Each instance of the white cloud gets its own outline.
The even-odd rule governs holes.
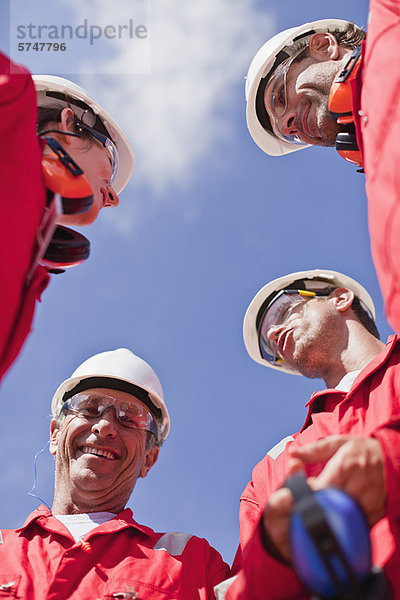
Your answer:
[[[80,80],[127,132],[133,143],[136,156],[136,166],[131,190],[136,194],[138,189],[150,192],[153,198],[171,189],[184,187],[196,178],[199,161],[210,156],[219,162],[215,145],[229,142],[231,110],[235,103],[242,101],[244,118],[244,76],[254,53],[272,32],[272,20],[257,8],[255,0],[205,0],[198,2],[191,0],[154,0],[152,4],[151,37],[152,69],[149,75],[114,76],[108,79],[100,75]],[[132,0],[121,0],[111,3],[107,0],[86,3],[83,8],[80,0],[68,1],[69,6],[73,6],[81,19],[84,13],[92,22],[96,22],[96,14],[116,21],[132,14]],[[109,61],[115,61],[120,73],[124,62],[128,73],[131,58],[126,48],[121,43],[117,54],[108,60],[107,72],[110,66]],[[101,72],[102,64],[94,65],[94,72]]]

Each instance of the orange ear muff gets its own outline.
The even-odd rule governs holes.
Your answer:
[[[93,202],[93,192],[82,170],[59,143],[54,138],[46,137],[44,139],[49,147],[53,150],[54,154],[44,154],[42,158],[42,165],[46,188],[53,194],[59,193],[61,197],[63,210],[63,214],[80,214],[86,212],[91,206]]]
[[[69,228],[58,225],[54,232],[51,240],[43,256],[40,261],[47,269],[63,269],[80,264],[88,258],[90,254],[90,242],[81,234]]]
[[[69,228],[56,224],[58,214],[79,214],[87,211],[93,203],[93,192],[82,170],[56,139],[48,137],[42,137],[53,152],[42,156],[42,165],[45,185],[47,189],[47,205],[37,233],[37,245],[32,266],[27,279],[29,280],[37,263],[41,264],[50,271],[56,273],[61,272],[66,268],[80,264],[88,258],[90,253],[90,244],[86,237]]]
[[[329,109],[333,117],[337,123],[343,126],[343,131],[338,134],[335,143],[336,149],[343,158],[348,161],[362,167],[362,160],[361,153],[358,147],[355,131],[354,120],[352,109],[352,98],[351,81],[356,75],[361,63],[360,55],[362,47],[358,46],[353,51],[348,61],[333,82],[330,90],[329,99]]]
[[[342,132],[337,135],[336,139],[335,144],[336,149],[341,156],[346,160],[359,166],[362,166],[361,154],[358,146],[356,137],[355,132]]]

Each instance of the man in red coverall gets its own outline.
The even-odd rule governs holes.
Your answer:
[[[236,577],[222,585],[220,598],[262,600],[301,599],[310,597],[290,564],[291,555],[288,535],[292,501],[291,491],[281,487],[285,479],[299,470],[304,470],[312,487],[318,489],[331,485],[338,486],[355,498],[364,510],[371,528],[372,556],[373,564],[383,568],[395,599],[400,599],[400,502],[400,444],[400,342],[397,336],[390,337],[386,346],[380,340],[374,321],[374,305],[367,291],[351,278],[333,271],[314,270],[294,273],[271,282],[261,289],[250,304],[244,320],[244,340],[250,356],[260,364],[285,372],[323,379],[328,389],[313,394],[308,404],[308,413],[301,431],[286,437],[272,449],[254,469],[251,481],[242,494],[240,510],[240,546],[233,568]]]
[[[48,271],[37,261],[39,241],[46,213],[46,189],[42,167],[43,154],[49,154],[50,150],[37,135],[37,124],[41,130],[52,129],[47,135],[57,140],[81,168],[93,192],[93,202],[87,211],[76,214],[58,214],[56,222],[62,225],[88,225],[96,219],[101,207],[118,205],[118,194],[126,185],[133,169],[133,151],[127,138],[110,116],[82,88],[67,80],[52,76],[35,76],[35,86],[28,71],[22,66],[12,63],[8,57],[0,52],[0,130],[3,143],[0,152],[0,170],[2,182],[0,196],[0,236],[2,247],[1,274],[2,290],[0,309],[0,379],[15,359],[31,327],[35,306],[48,282]],[[61,239],[60,248],[65,249],[65,240]],[[71,255],[76,256],[76,245]],[[39,123],[37,106],[39,104]]]
[[[207,600],[214,598],[213,587],[228,576],[228,568],[217,551],[203,539],[184,533],[157,533],[133,520],[131,510],[125,507],[138,478],[144,478],[156,462],[160,447],[168,435],[170,421],[160,382],[154,371],[147,363],[126,348],[99,353],[85,361],[58,388],[52,400],[50,451],[55,457],[55,491],[52,510],[43,505],[31,514],[20,529],[1,531],[0,554],[0,589],[12,596],[33,600],[46,598],[65,599],[105,598]]]
[[[246,82],[247,120],[249,130],[254,140],[266,153],[274,156],[281,155],[313,145],[335,146],[342,155],[363,165],[366,176],[366,186],[372,255],[385,301],[386,314],[395,331],[400,331],[400,272],[398,260],[400,253],[400,190],[398,177],[400,125],[399,72],[397,57],[400,52],[400,8],[395,0],[370,0],[370,15],[366,40],[362,42],[365,33],[351,23],[333,19],[312,22],[281,32],[268,41],[256,54],[250,66]],[[360,57],[354,56],[348,64],[353,48],[361,49]],[[341,73],[347,67],[348,75]]]

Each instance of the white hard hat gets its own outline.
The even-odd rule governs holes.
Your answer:
[[[34,75],[33,79],[36,90],[38,106],[44,106],[53,102],[55,98],[64,101],[66,105],[73,104],[73,108],[77,112],[77,116],[81,119],[80,108],[82,113],[86,112],[88,108],[98,117],[114,143],[118,153],[118,170],[114,181],[113,186],[118,194],[122,191],[127,184],[131,176],[134,163],[134,155],[132,147],[127,137],[118,125],[111,117],[85,90],[75,83],[61,77],[48,75]],[[62,96],[65,94],[68,98],[77,101],[77,105]],[[47,92],[54,93],[54,97]],[[89,123],[85,123],[86,125],[93,126]]]
[[[284,362],[273,364],[267,361],[262,355],[260,350],[258,330],[258,322],[269,302],[277,292],[283,289],[290,288],[295,282],[299,289],[316,289],[315,281],[319,281],[326,285],[334,287],[344,287],[354,292],[365,310],[370,313],[371,318],[375,321],[375,307],[370,295],[357,281],[339,272],[327,270],[315,269],[292,273],[286,276],[275,279],[262,287],[252,300],[245,314],[243,325],[243,335],[246,349],[253,360],[263,365],[292,374],[300,374],[298,371]]]
[[[308,147],[310,144],[294,144],[281,140],[263,126],[262,121],[269,120],[264,104],[264,94],[258,98],[258,93],[262,80],[269,75],[274,66],[276,61],[281,62],[290,55],[290,49],[285,54],[284,49],[289,47],[299,40],[318,32],[332,31],[336,29],[343,30],[350,22],[336,19],[326,19],[303,24],[298,27],[291,28],[279,33],[265,43],[258,51],[252,61],[246,78],[245,93],[247,104],[246,116],[248,128],[252,137],[258,146],[266,153],[272,156],[284,155]],[[281,57],[277,55],[282,51]]]
[[[105,388],[116,389],[137,395],[136,387],[145,391],[148,395],[138,398],[145,403],[156,418],[158,430],[158,442],[160,446],[167,438],[170,427],[170,419],[164,399],[163,389],[156,374],[150,365],[126,348],[122,348],[112,351],[108,351],[97,354],[84,361],[57,389],[52,400],[51,407],[53,417],[60,415],[60,410],[66,399],[75,393],[93,388]]]

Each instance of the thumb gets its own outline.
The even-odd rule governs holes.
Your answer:
[[[299,458],[291,458],[288,463],[287,474],[286,473],[287,478],[294,476],[295,474],[299,472],[304,472],[305,474],[305,463]]]
[[[337,451],[340,447],[350,439],[349,436],[339,435],[341,436],[332,436],[307,445],[302,447],[290,449],[290,453],[293,459],[299,459],[305,463],[315,463],[329,460]]]

